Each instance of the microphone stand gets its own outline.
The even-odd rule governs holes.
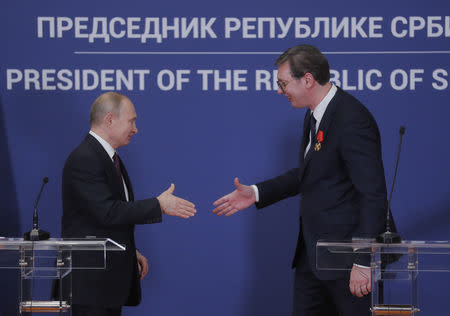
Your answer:
[[[400,243],[401,239],[400,235],[395,232],[391,232],[391,212],[390,208],[393,191],[395,183],[398,166],[402,143],[402,138],[405,132],[405,127],[401,125],[399,132],[400,136],[398,148],[395,168],[389,198],[387,208],[386,231],[378,236],[377,235],[376,241],[379,243],[389,244],[396,243]]]
[[[29,240],[33,241],[46,240],[50,238],[50,233],[45,231],[38,228],[38,219],[37,206],[40,199],[40,197],[44,187],[48,182],[48,177],[44,177],[43,180],[41,187],[34,205],[33,222],[33,226],[32,230],[25,233],[24,236],[24,240]]]

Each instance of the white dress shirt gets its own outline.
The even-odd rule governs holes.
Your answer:
[[[318,130],[318,128],[328,105],[337,92],[337,88],[333,83],[331,87],[331,88],[326,95],[322,100],[316,107],[313,112],[311,112],[314,117],[316,120],[316,130]],[[252,185],[255,194],[256,202],[259,202],[259,191],[256,185]],[[309,142],[305,150],[304,155],[305,157],[311,145],[311,140],[312,136],[310,132],[309,141]]]
[[[114,163],[113,158],[113,157],[116,152],[112,146],[105,140],[101,137],[91,130],[89,132],[90,136],[91,135],[99,141],[99,142],[107,153],[113,163]],[[126,198],[126,201],[129,201],[129,196],[127,186],[122,176],[122,181]]]
[[[331,88],[327,94],[311,113],[314,117],[316,120],[316,124],[315,128],[317,132],[320,125],[320,123],[327,108],[329,103],[336,93],[337,92],[337,88],[333,83]],[[309,142],[305,150],[304,155],[305,157],[307,153],[311,146],[312,140],[312,136],[310,132]]]

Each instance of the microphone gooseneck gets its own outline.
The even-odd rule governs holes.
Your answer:
[[[39,240],[45,240],[50,238],[50,234],[47,232],[39,229],[38,226],[38,216],[37,207],[42,193],[45,185],[47,184],[49,180],[48,177],[44,177],[42,183],[40,190],[38,194],[34,205],[33,218],[33,227],[31,231],[25,233],[24,236],[24,240],[38,241]]]
[[[389,197],[387,205],[386,218],[386,232],[380,234],[377,238],[377,242],[382,243],[390,244],[391,243],[401,243],[401,236],[396,233],[391,231],[391,213],[390,208],[392,197],[393,192],[395,184],[399,161],[402,144],[402,139],[405,132],[405,127],[401,126],[399,130],[399,142],[398,147],[395,167]]]
[[[37,208],[42,192],[44,187],[48,182],[49,181],[48,177],[44,177],[43,180],[40,190],[37,197],[34,205],[33,222],[33,229],[38,229],[38,217]]]

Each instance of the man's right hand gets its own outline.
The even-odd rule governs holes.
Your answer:
[[[173,195],[175,187],[173,182],[170,187],[165,191],[158,196],[157,198],[160,204],[163,215],[164,214],[172,216],[177,216],[183,218],[188,218],[194,216],[196,212],[195,205],[188,201]]]
[[[365,267],[361,266],[353,265],[351,272],[350,277],[349,287],[352,294],[356,296],[361,298],[365,295],[368,295],[371,291],[371,271],[370,267]]]
[[[255,193],[252,187],[247,185],[240,184],[238,178],[235,178],[234,181],[236,188],[233,192],[229,194],[224,196],[213,203],[216,208],[212,211],[219,216],[223,215],[228,216],[233,214],[250,206],[256,202],[256,198]]]

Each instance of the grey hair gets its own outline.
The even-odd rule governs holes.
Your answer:
[[[129,99],[126,96],[116,92],[107,92],[100,95],[94,102],[91,107],[90,112],[90,117],[89,119],[91,126],[99,125],[108,113],[113,113],[119,117],[122,106],[122,101]]]

